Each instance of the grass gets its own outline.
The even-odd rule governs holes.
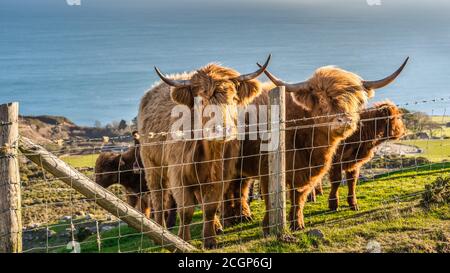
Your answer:
[[[431,116],[431,121],[436,123],[436,124],[440,126],[440,128],[436,129],[433,130],[433,136],[436,137],[450,137],[450,127],[445,126],[450,122],[450,116]],[[426,131],[427,133],[429,132],[427,131]]]
[[[380,244],[383,252],[450,252],[450,209],[447,205],[425,209],[419,206],[420,195],[426,185],[438,177],[450,173],[450,162],[444,162],[393,172],[372,180],[361,183],[357,188],[360,211],[350,211],[345,201],[346,189],[342,186],[341,193],[340,211],[330,213],[327,208],[327,193],[329,189],[325,187],[325,196],[319,196],[317,203],[308,203],[305,208],[305,218],[307,229],[292,234],[298,239],[296,243],[285,243],[272,237],[263,238],[260,224],[262,219],[264,207],[262,201],[254,201],[251,205],[255,220],[250,223],[243,223],[226,229],[223,235],[218,236],[219,248],[213,251],[226,252],[364,252],[368,242],[374,240]],[[101,252],[167,252],[154,244],[139,232],[126,226],[121,226],[101,233]],[[194,221],[195,225],[191,228],[193,240],[191,243],[197,247],[201,248],[201,212],[196,211]],[[96,235],[92,235],[81,243],[81,252],[99,252]],[[319,229],[324,235],[323,239],[308,234],[311,229]],[[55,252],[68,252],[65,246],[51,249]]]
[[[416,146],[423,150],[423,153],[419,155],[425,157],[434,162],[439,162],[450,159],[450,139],[432,139],[428,140],[424,139],[418,140],[402,140],[400,143],[402,144]]]
[[[95,164],[96,159],[98,158],[98,154],[89,154],[87,155],[80,155],[66,156],[61,158],[63,161],[67,163],[73,167],[78,168],[93,167]]]
[[[431,119],[432,121],[437,123],[441,125],[445,125],[446,123],[450,122],[450,116],[446,115],[447,116],[441,116],[437,115],[439,116],[431,116]]]

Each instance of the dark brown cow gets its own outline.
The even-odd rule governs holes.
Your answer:
[[[107,152],[101,153],[96,161],[95,168],[95,182],[100,185],[106,188],[114,184],[120,184],[125,188],[126,192],[127,202],[132,206],[140,210],[150,219],[151,213],[151,206],[149,192],[145,178],[145,176],[139,150],[139,136],[137,132],[133,132],[134,143],[135,145],[123,153]],[[169,198],[167,206],[172,209],[167,218],[166,223],[169,228],[175,226],[176,216],[176,205],[173,198]]]
[[[348,186],[348,192],[347,201],[351,209],[358,210],[356,195],[356,185],[358,180],[361,167],[374,157],[375,148],[384,142],[391,140],[396,140],[403,136],[405,132],[405,128],[401,118],[401,112],[393,103],[388,102],[377,103],[374,107],[362,111],[360,114],[361,119],[357,130],[348,138],[341,143],[336,153],[329,173],[331,186],[331,191],[329,197],[329,206],[330,210],[337,210],[339,200],[338,189],[343,177],[342,174],[344,171]]]

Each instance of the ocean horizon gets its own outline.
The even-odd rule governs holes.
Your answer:
[[[318,68],[325,65],[335,65],[358,74],[368,80],[381,78],[391,73],[409,56],[411,61],[396,82],[388,87],[377,91],[373,102],[389,99],[401,106],[435,115],[448,115],[446,109],[450,95],[448,88],[450,60],[450,5],[444,1],[437,1],[431,7],[419,1],[382,1],[380,6],[369,6],[366,0],[351,0],[340,3],[328,1],[281,1],[277,5],[254,1],[235,2],[240,4],[228,5],[224,2],[198,0],[188,3],[171,0],[156,4],[135,0],[123,3],[100,0],[81,0],[81,6],[69,6],[65,0],[46,0],[38,4],[34,1],[18,0],[3,0],[0,7],[0,103],[19,101],[22,115],[62,115],[80,125],[92,126],[97,120],[104,124],[123,119],[129,121],[136,116],[140,98],[158,79],[152,67],[156,65],[165,73],[176,73],[193,70],[211,62],[218,62],[246,74],[256,69],[256,62],[263,62],[270,52],[273,56],[269,70],[283,79],[294,82],[306,79]],[[448,100],[432,102],[435,98]]]

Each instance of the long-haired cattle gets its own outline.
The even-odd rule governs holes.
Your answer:
[[[95,182],[100,185],[106,188],[114,184],[119,184],[125,187],[126,192],[127,202],[132,206],[139,209],[146,214],[147,217],[150,217],[150,202],[147,195],[148,191],[144,174],[141,168],[142,164],[140,160],[138,135],[134,135],[135,145],[123,153],[109,152],[104,152],[100,154],[95,163]]]
[[[133,131],[134,146],[122,153],[108,152],[101,153],[97,159],[95,165],[95,182],[101,186],[106,188],[114,184],[120,184],[125,188],[127,201],[131,206],[138,209],[144,213],[148,219],[151,215],[151,204],[148,186],[145,179],[145,175],[142,162],[140,155],[139,133]],[[170,228],[174,226],[176,221],[176,205],[172,197],[169,195],[166,206],[171,209],[168,214],[166,220],[167,227]]]
[[[263,67],[251,74],[241,75],[235,70],[215,64],[209,64],[193,72],[173,76],[168,78],[156,69],[163,82],[158,84],[145,94],[141,101],[138,116],[138,123],[142,146],[141,151],[141,156],[145,169],[147,181],[149,187],[156,220],[159,224],[163,224],[164,200],[169,190],[173,195],[177,203],[180,219],[179,235],[185,240],[190,240],[190,227],[196,203],[200,203],[203,213],[203,232],[204,246],[208,248],[216,246],[214,218],[219,206],[222,202],[229,183],[235,175],[235,166],[239,152],[239,142],[231,136],[213,139],[208,139],[192,137],[193,132],[188,132],[192,138],[178,139],[171,134],[151,136],[151,133],[170,132],[173,124],[181,119],[187,119],[188,124],[194,119],[199,107],[204,108],[210,105],[214,105],[218,108],[226,126],[235,132],[237,123],[236,107],[248,104],[262,91],[259,81],[255,80],[264,71],[268,64],[269,58]],[[173,117],[170,113],[178,105],[186,105],[191,116]],[[202,124],[207,123],[207,118],[201,117]],[[201,98],[200,105],[196,102],[195,98]]]
[[[364,81],[356,74],[331,66],[324,67],[317,69],[310,79],[304,82],[292,84],[281,81],[267,71],[266,74],[276,86],[285,86],[288,93],[286,97],[286,185],[291,203],[291,209],[289,214],[290,226],[293,231],[304,228],[303,209],[308,195],[329,169],[334,154],[340,142],[356,130],[359,117],[358,113],[370,97],[374,96],[374,90],[385,86],[392,82],[400,73],[406,64],[406,60],[397,71],[382,80],[374,81]],[[259,178],[261,183],[261,192],[266,204],[266,213],[263,221],[264,233],[268,232],[268,224],[269,202],[267,197],[268,191],[268,155],[260,152],[260,146],[261,140],[246,140],[243,145],[243,162],[242,175],[252,178]],[[252,102],[256,105],[268,105],[268,91],[273,88],[274,84],[264,84],[262,94]]]
[[[401,112],[393,103],[389,102],[376,103],[372,108],[363,110],[360,114],[361,119],[357,130],[340,144],[335,156],[329,173],[331,186],[331,191],[329,197],[329,208],[336,211],[339,202],[338,191],[339,186],[342,180],[342,171],[344,171],[348,186],[348,193],[347,200],[351,209],[358,210],[356,195],[356,185],[359,177],[360,169],[363,165],[373,158],[375,149],[379,145],[386,141],[399,139],[405,132],[405,128],[401,118]]]

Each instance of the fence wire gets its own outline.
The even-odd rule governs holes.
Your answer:
[[[286,190],[288,227],[293,228],[293,235],[297,237],[312,230],[331,233],[344,228],[349,222],[353,225],[368,218],[392,217],[392,210],[402,215],[401,211],[420,207],[427,192],[434,193],[440,189],[425,187],[438,177],[444,177],[450,170],[450,121],[446,107],[435,109],[428,119],[416,122],[415,112],[402,112],[377,116],[372,113],[379,109],[369,108],[361,112],[357,130],[338,144],[334,143],[336,136],[332,134],[335,122],[318,122],[322,117],[286,120],[286,146],[282,150],[286,158]],[[107,144],[102,138],[67,140],[59,147],[48,147],[51,152],[143,213],[141,217],[148,217],[168,226],[168,231],[177,234],[197,247],[216,239],[219,251],[259,251],[252,244],[276,238],[265,238],[262,230],[265,207],[264,200],[273,193],[267,191],[267,156],[275,151],[247,153],[245,140],[239,140],[239,154],[227,154],[228,145],[221,145],[216,154],[198,157],[198,151],[205,152],[200,140],[190,141],[160,140],[159,137],[167,137],[170,132],[156,132],[148,136],[156,140],[146,143],[135,142],[128,136],[110,138]],[[23,252],[165,252],[164,248],[148,239],[145,232],[129,227],[125,222],[102,209],[97,203],[101,197],[86,198],[38,165],[31,163],[23,153],[19,157],[22,186]],[[160,149],[162,158],[171,145],[181,145],[180,154],[167,155],[171,159],[160,165],[150,165],[140,157],[140,150]],[[305,198],[304,217],[305,231],[298,231],[302,226],[299,213]],[[401,107],[422,103],[446,102],[445,98],[406,104]],[[338,187],[348,187],[347,194],[338,194]],[[210,192],[219,190],[219,194],[213,199]],[[285,251],[279,245],[270,251]],[[167,178],[178,176],[175,183]],[[147,181],[151,173],[154,181]]]

